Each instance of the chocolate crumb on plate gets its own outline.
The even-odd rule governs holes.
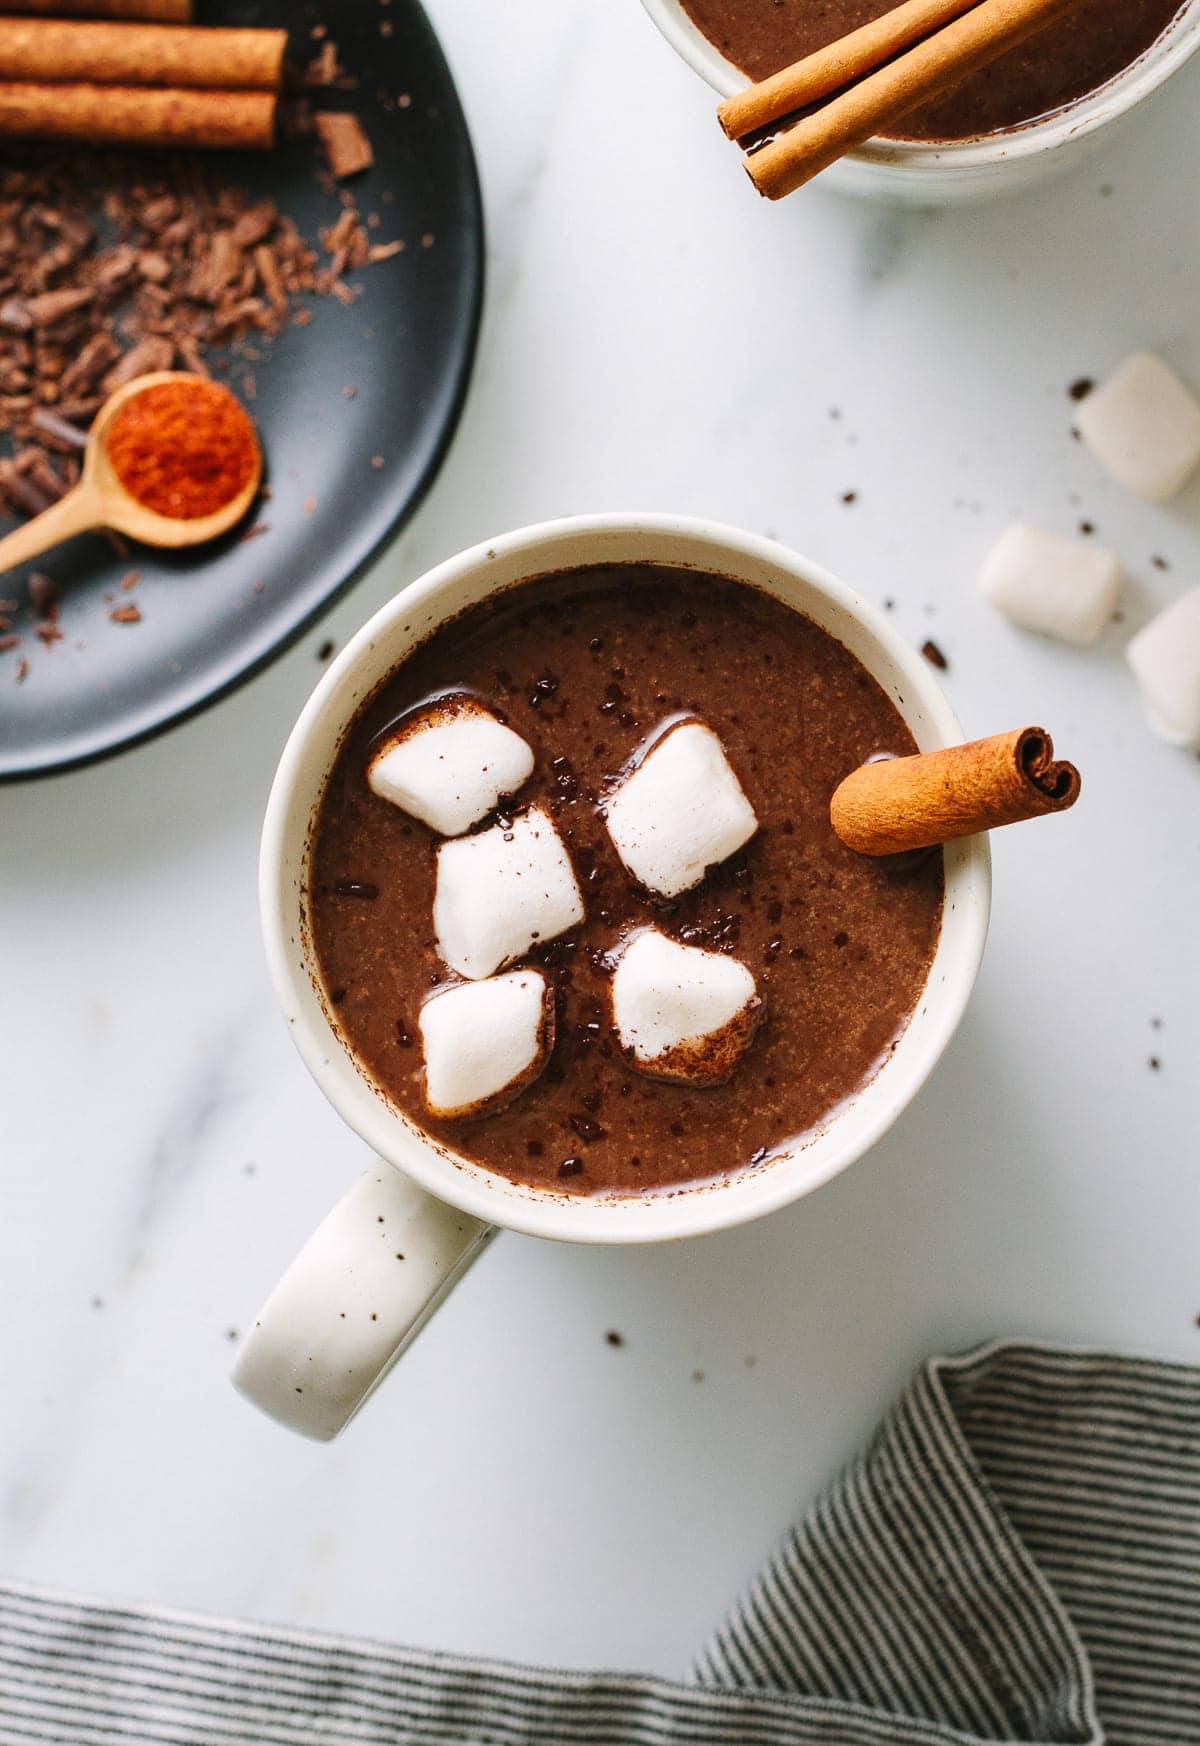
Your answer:
[[[346,112],[318,111],[314,119],[317,134],[325,153],[331,174],[339,181],[368,170],[375,161],[370,141],[356,115]]]
[[[948,659],[938,644],[932,639],[927,639],[922,645],[920,652],[927,661],[938,670],[948,670],[949,664]]]
[[[1068,396],[1072,402],[1078,403],[1088,397],[1093,391],[1095,387],[1094,379],[1087,377],[1081,377],[1072,381],[1067,390]]]

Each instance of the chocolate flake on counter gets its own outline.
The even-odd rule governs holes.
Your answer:
[[[374,164],[374,155],[370,142],[357,116],[348,112],[318,111],[314,118],[314,125],[333,177],[339,181],[364,172]]]
[[[1152,556],[1151,561],[1152,565],[1160,571],[1165,572],[1170,569],[1170,565],[1167,559],[1161,555],[1156,554]]]
[[[1155,1056],[1148,1057],[1148,1065],[1151,1070],[1156,1072],[1160,1070],[1162,1065],[1160,1057]]]
[[[845,506],[853,505],[858,499],[858,491],[852,489],[843,492],[841,496],[841,501]]]
[[[268,532],[271,524],[264,522],[258,522],[249,527],[241,536],[241,543],[246,543]]]
[[[1082,536],[1087,537],[1092,535],[1096,532],[1095,524],[1089,520],[1082,520],[1079,524],[1079,532]]]
[[[51,576],[39,571],[30,572],[28,580],[28,587],[30,603],[36,613],[44,617],[49,615],[59,604],[61,597],[61,591],[58,583]]]
[[[142,615],[139,607],[132,602],[124,605],[112,608],[109,615],[111,621],[122,624],[131,624],[141,622]]]
[[[129,592],[137,586],[142,579],[142,573],[137,570],[129,570],[121,579],[119,585],[122,591]]]
[[[920,652],[927,661],[938,670],[947,671],[950,663],[938,644],[932,639],[927,639],[922,645]]]
[[[1093,379],[1086,377],[1081,377],[1073,381],[1069,386],[1067,392],[1071,401],[1077,403],[1088,397],[1094,391],[1095,383]]]
[[[15,675],[16,683],[22,683],[27,678],[29,671],[29,662],[27,658],[22,656],[17,664]]]
[[[327,639],[319,645],[316,651],[316,658],[322,663],[327,661],[331,658],[335,651],[336,645],[332,639]]]
[[[606,1332],[605,1337],[606,1343],[611,1346],[619,1348],[625,1346],[625,1340],[623,1335],[615,1330],[611,1329]]]

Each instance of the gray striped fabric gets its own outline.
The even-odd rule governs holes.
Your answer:
[[[706,1648],[691,1685],[620,1675],[564,1674],[288,1629],[239,1624],[158,1609],[99,1604],[14,1584],[0,1585],[0,1743],[69,1746],[511,1746],[977,1746],[989,1741],[1162,1746],[1200,1743],[1200,1370],[1010,1343],[926,1365],[864,1453],[794,1529]]]

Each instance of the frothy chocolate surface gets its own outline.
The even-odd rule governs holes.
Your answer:
[[[829,826],[829,799],[837,781],[869,756],[916,749],[897,710],[855,657],[810,621],[750,587],[720,577],[648,565],[576,570],[528,582],[445,626],[401,665],[356,721],[342,747],[320,808],[311,865],[309,917],[328,1000],[345,1040],[386,1094],[429,1133],[502,1175],[575,1193],[634,1192],[729,1174],[788,1139],[816,1128],[872,1075],[907,1022],[925,983],[940,929],[944,880],[939,850],[900,867],[860,857],[842,847]],[[568,845],[588,907],[582,928],[528,955],[556,983],[557,1040],[546,1072],[508,1108],[471,1122],[434,1121],[424,1107],[418,1017],[423,1000],[447,979],[431,929],[436,836],[368,789],[365,772],[371,747],[386,726],[432,692],[467,687],[491,703],[536,750],[536,767],[515,805],[544,804]],[[667,905],[635,890],[607,835],[595,801],[662,719],[680,710],[700,714],[718,734],[761,823],[755,839],[693,891]],[[765,1011],[749,1051],[725,1085],[692,1087],[647,1079],[624,1059],[611,1029],[609,953],[633,930],[651,923],[686,942],[735,954],[755,975]]]
[[[937,100],[905,117],[891,131],[896,138],[959,139],[1002,131],[1053,113],[1106,84],[1150,47],[1181,9],[1181,0],[1083,0],[1066,15]],[[681,0],[702,33],[753,80],[762,79],[890,11],[898,0]]]

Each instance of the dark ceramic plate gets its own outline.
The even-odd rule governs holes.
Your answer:
[[[330,107],[355,108],[371,137],[376,164],[350,183],[361,212],[381,216],[372,240],[405,239],[403,254],[348,276],[363,289],[354,306],[312,297],[312,325],[284,330],[260,362],[232,367],[227,378],[235,388],[252,368],[257,392],[251,406],[263,438],[272,497],[251,516],[267,530],[247,542],[236,533],[220,545],[173,556],[138,548],[122,560],[100,536],[85,536],[37,561],[62,586],[61,642],[43,648],[24,605],[15,617],[25,648],[0,653],[0,780],[26,777],[77,766],[143,740],[215,701],[279,654],[350,585],[412,513],[446,453],[465,395],[479,320],[483,277],[483,236],[479,193],[470,141],[451,76],[417,0],[344,0],[284,8],[279,1],[213,0],[203,8],[206,23],[289,23],[295,60],[312,58],[312,23],[326,21],[357,89],[330,93]],[[310,241],[337,217],[340,200],[317,185],[315,146],[303,139],[261,159],[250,153],[210,159],[217,176],[277,202]],[[141,623],[112,623],[112,595],[130,568],[142,572],[135,592]],[[27,600],[26,572],[0,576],[0,596]],[[23,683],[15,677],[22,653],[30,664]]]

